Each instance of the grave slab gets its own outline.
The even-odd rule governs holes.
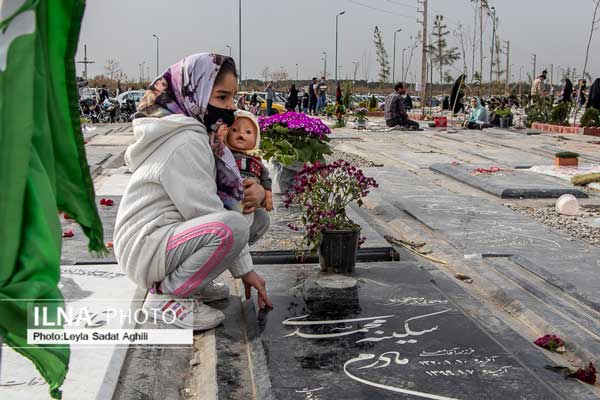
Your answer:
[[[62,231],[73,230],[74,236],[70,238],[63,238],[62,243],[61,264],[65,265],[84,264],[97,264],[101,263],[116,264],[117,262],[112,248],[109,248],[109,254],[105,257],[99,258],[89,253],[88,248],[88,240],[78,224],[73,219],[65,219],[61,216],[61,223]],[[110,196],[96,196],[96,202],[98,211],[104,230],[104,239],[105,243],[112,242],[118,208],[120,204],[121,196]],[[113,200],[114,204],[110,207],[99,205],[101,197]]]
[[[134,142],[134,137],[131,135],[119,135],[121,136],[113,135],[97,135],[92,138],[88,144],[88,146],[126,146]]]
[[[572,177],[583,174],[592,173],[596,173],[600,172],[600,165],[592,164],[584,164],[577,167],[559,167],[552,165],[535,165],[529,170],[534,173],[555,177],[560,179],[565,180],[570,182]]]
[[[269,213],[271,220],[270,228],[263,238],[252,247],[252,251],[256,253],[280,250],[294,250],[298,246],[295,244],[301,240],[302,232],[294,232],[288,227],[288,223],[297,223],[300,219],[300,212],[298,208],[293,206],[286,209],[283,203],[284,196],[280,195],[274,194],[273,198],[274,202],[274,211]],[[368,249],[377,248],[387,248],[392,249],[389,243],[370,226],[353,208],[356,206],[347,207],[347,216],[362,227],[361,235],[367,239],[362,248]]]
[[[76,310],[86,308],[98,323],[104,321],[105,310],[109,308],[125,312],[139,307],[144,294],[125,275],[116,264],[109,265],[61,266],[61,280],[59,286],[68,306]],[[128,346],[120,345],[105,345],[93,347],[75,344],[71,346],[71,355],[68,373],[63,388],[63,399],[68,400],[93,399],[110,399],[114,391]],[[0,372],[0,398],[14,400],[49,399],[48,387],[31,362],[6,345],[2,349],[2,360]],[[117,329],[129,329],[135,325],[126,320],[115,319],[104,326]]]
[[[275,309],[248,316],[249,336],[253,343],[253,370],[268,374],[269,380],[261,379],[256,390],[269,399],[377,399],[420,398],[444,400],[461,399],[591,399],[595,397],[576,382],[560,380],[543,366],[552,363],[536,348],[499,321],[489,317],[484,320],[464,310],[471,308],[480,310],[480,306],[452,281],[434,279],[415,262],[358,264],[355,276],[327,276],[320,274],[317,266],[298,266],[257,267],[258,272],[269,282],[269,294]]]
[[[447,176],[473,187],[502,198],[557,198],[564,194],[571,194],[580,198],[588,198],[586,194],[572,186],[554,178],[531,173],[521,170],[502,169],[501,171],[493,173],[477,173],[475,169],[480,168],[489,169],[491,165],[445,164],[434,164],[429,169]]]
[[[131,174],[113,174],[100,184],[95,193],[99,196],[122,196],[131,178]]]
[[[466,256],[473,255],[485,257],[504,256],[520,256],[520,266],[600,312],[600,279],[597,272],[600,268],[600,249],[591,246],[545,226],[506,207],[481,198],[453,193],[424,181],[415,176],[402,171],[389,169],[378,173],[374,171],[373,175],[382,187],[386,188],[385,192],[378,192],[386,201],[410,215],[431,229],[439,232],[451,244]]]

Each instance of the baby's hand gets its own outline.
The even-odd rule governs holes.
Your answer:
[[[227,125],[223,124],[220,124],[216,132],[216,138],[220,141],[224,143],[229,129]]]
[[[267,212],[273,211],[274,207],[273,202],[272,191],[268,190],[265,192],[264,207]]]

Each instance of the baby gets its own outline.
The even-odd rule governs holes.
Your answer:
[[[255,179],[265,190],[265,196],[264,207],[266,211],[273,211],[273,202],[271,186],[272,182],[267,168],[262,162],[261,158],[257,156],[260,146],[260,129],[257,121],[254,115],[247,111],[239,110],[235,112],[235,121],[228,130],[225,126],[218,127],[217,134],[218,138],[223,141],[232,152],[242,178],[248,178]]]

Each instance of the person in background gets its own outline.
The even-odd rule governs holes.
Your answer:
[[[532,98],[538,96],[543,98],[546,97],[546,92],[544,87],[544,83],[546,79],[547,75],[546,76],[547,72],[544,70],[540,76],[539,76],[533,81],[531,89],[531,96]]]
[[[258,115],[260,107],[260,103],[258,101],[258,97],[256,93],[253,93],[250,99],[249,107],[249,111],[255,115]]]
[[[318,88],[317,78],[313,76],[311,84],[309,86],[309,113],[313,115],[316,115],[317,103],[318,99],[317,86]]]
[[[242,94],[239,98],[237,102],[237,106],[238,110],[247,110],[247,105],[245,97],[246,96]]]
[[[298,91],[296,88],[295,84],[292,84],[289,91],[288,95],[287,104],[287,110],[290,111],[295,111],[297,106],[298,106]]]
[[[487,110],[482,104],[478,97],[473,97],[471,100],[471,105],[472,109],[468,120],[466,120],[464,126],[468,129],[483,129],[487,123],[488,119],[488,115]]]
[[[272,82],[268,82],[268,83],[265,89],[266,97],[266,115],[271,117],[272,113],[272,108],[273,102],[275,99],[275,92],[272,86]]]
[[[562,91],[562,102],[572,103],[573,85],[569,78],[565,78],[565,82]]]
[[[411,97],[409,92],[407,91],[403,101],[404,107],[407,111],[409,111],[413,109],[413,102],[412,97]]]
[[[586,102],[586,98],[585,91],[586,93],[587,84],[586,80],[582,79],[579,82],[579,88],[578,93],[579,105],[578,103],[579,108],[583,107],[583,106]]]
[[[105,84],[101,86],[103,87],[102,88],[99,93],[99,103],[102,104],[105,100],[109,99],[109,94]]]
[[[318,99],[317,104],[317,114],[318,114],[322,113],[326,105],[327,99],[326,95],[327,93],[327,86],[326,81],[324,76],[322,76],[317,88]]]
[[[592,107],[598,110],[600,110],[600,78],[597,78],[593,83],[590,89],[588,101],[586,107],[588,108]]]
[[[304,114],[308,114],[309,110],[310,97],[308,89],[303,91],[302,99],[302,103],[301,107],[302,111]]]
[[[385,110],[384,114],[387,127],[401,127],[416,130],[421,130],[418,123],[409,119],[404,107],[404,102],[401,96],[407,92],[404,88],[403,83],[400,82],[395,85],[395,91],[387,96],[385,103]]]

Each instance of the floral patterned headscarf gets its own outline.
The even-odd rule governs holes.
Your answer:
[[[139,104],[135,117],[161,117],[173,114],[182,114],[196,119],[204,123],[204,119],[211,93],[220,68],[229,57],[208,53],[199,53],[187,57],[172,65],[161,75],[154,80],[145,92]],[[218,194],[226,207],[231,210],[242,211],[243,191],[242,179],[231,151],[221,142],[217,139],[215,133],[210,131],[210,141],[216,161]]]

